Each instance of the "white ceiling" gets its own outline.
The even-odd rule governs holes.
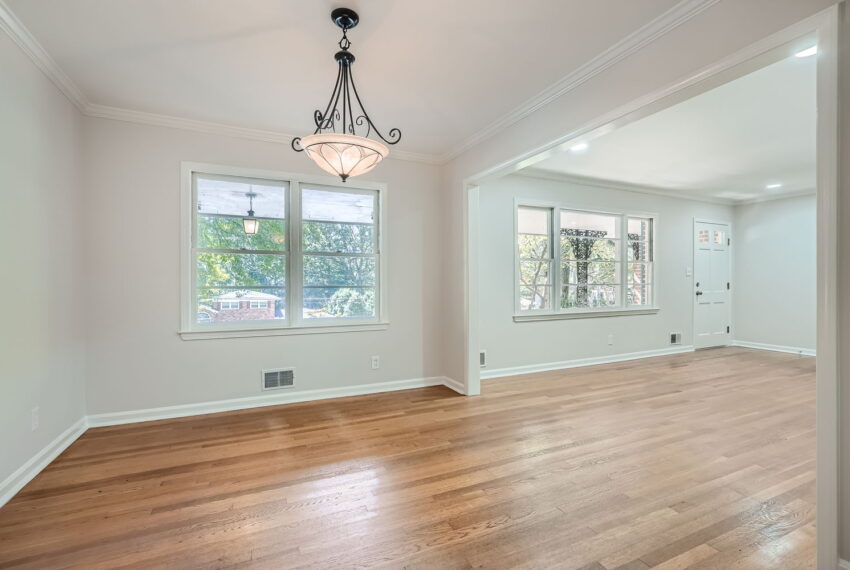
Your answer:
[[[330,22],[330,9],[346,4],[359,11],[362,23],[349,34],[356,61],[353,72],[365,104],[380,129],[399,128],[403,131],[402,150],[439,156],[458,146],[678,4],[677,0],[527,0],[521,4],[511,0],[354,0],[350,2],[314,0],[6,0],[6,4],[92,104],[294,134],[305,134],[312,129],[312,111],[327,102],[336,73],[335,54],[340,31]]]
[[[688,195],[735,201],[758,199],[778,194],[814,191],[816,175],[816,57],[798,58],[792,56],[652,115],[586,142],[590,145],[582,152],[560,150],[553,156],[533,165],[532,169],[675,191]],[[767,184],[782,184],[780,189],[766,189]]]

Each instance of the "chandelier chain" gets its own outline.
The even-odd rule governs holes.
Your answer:
[[[351,47],[351,43],[347,36],[347,29],[343,29],[343,34],[338,44],[341,50],[347,51]]]

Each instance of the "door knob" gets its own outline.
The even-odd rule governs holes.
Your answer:
[[[696,291],[696,295],[699,296],[703,295],[703,292],[701,291]]]

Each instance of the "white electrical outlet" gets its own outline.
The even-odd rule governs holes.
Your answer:
[[[371,359],[371,365],[372,369],[379,369],[380,365],[380,357],[378,356],[372,356]]]
[[[39,407],[34,407],[31,411],[31,428],[33,432],[38,429],[40,422],[40,418]]]
[[[693,271],[691,267],[687,267],[686,270],[686,277],[692,277],[693,273]]]
[[[613,334],[609,334],[608,336],[608,340],[607,342],[609,346],[612,346],[614,343],[614,336]]]

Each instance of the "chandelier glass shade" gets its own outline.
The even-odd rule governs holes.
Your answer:
[[[340,50],[334,55],[339,67],[336,82],[329,101],[324,110],[318,109],[314,112],[315,131],[311,135],[295,138],[292,142],[292,148],[298,152],[305,152],[322,169],[341,178],[344,183],[349,177],[369,172],[389,155],[388,145],[399,143],[402,131],[394,127],[384,136],[375,126],[364,107],[354,82],[351,70],[355,57],[349,50],[351,44],[347,37],[347,31],[357,25],[359,18],[353,10],[343,8],[332,11],[331,18],[343,31],[343,36],[339,43]]]
[[[300,144],[309,157],[322,169],[338,176],[344,181],[351,176],[356,176],[370,171],[388,155],[389,150],[385,144],[360,136],[332,133],[310,135],[302,138]]]
[[[257,234],[259,229],[259,220],[255,218],[251,217],[243,218],[243,227],[246,234],[251,235]]]

